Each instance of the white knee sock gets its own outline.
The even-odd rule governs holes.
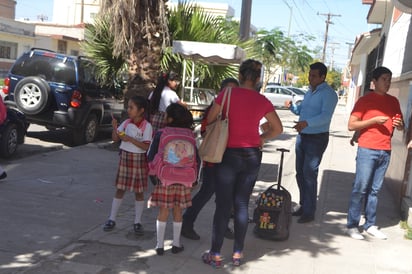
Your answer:
[[[144,206],[144,201],[135,201],[135,219],[134,224],[138,224],[139,222],[141,225],[141,217],[143,212]]]
[[[109,218],[110,220],[115,221],[116,221],[116,217],[119,209],[122,202],[122,199],[114,198],[113,197],[111,212]]]
[[[180,238],[182,226],[182,222],[173,222],[173,246],[180,247]]]
[[[162,222],[158,220],[156,222],[157,239],[157,243],[156,248],[164,248],[164,241],[166,225],[166,222]]]

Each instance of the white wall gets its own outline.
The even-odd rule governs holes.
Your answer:
[[[404,14],[391,26],[387,39],[383,62],[383,66],[388,67],[392,72],[394,77],[399,77],[402,72],[402,67],[403,61],[405,54],[406,41],[411,18],[411,14]]]

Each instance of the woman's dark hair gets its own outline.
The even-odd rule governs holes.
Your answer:
[[[259,77],[260,78],[261,77],[262,69],[262,63],[256,60],[250,59],[243,61],[240,66],[239,71],[239,81],[241,84],[248,80],[254,82],[252,83],[257,83]]]
[[[174,80],[179,80],[178,75],[178,74],[172,71],[168,72],[170,73],[163,73],[158,77],[157,84],[153,92],[152,96],[150,100],[150,112],[151,114],[155,114],[158,110],[160,103],[161,95],[164,88],[168,83],[169,80],[173,81]]]
[[[372,73],[372,79],[378,80],[380,76],[382,76],[384,74],[390,74],[391,77],[392,75],[391,69],[390,71],[387,67],[380,66],[380,67],[375,68]]]
[[[145,113],[148,107],[148,103],[147,99],[142,96],[139,96],[135,95],[137,96],[132,96],[129,100],[133,102],[139,109],[143,108],[144,110]]]
[[[223,89],[230,83],[236,84],[236,86],[239,86],[239,81],[237,79],[230,77],[225,79],[221,82],[220,89],[221,90]]]
[[[173,103],[168,106],[166,110],[167,118],[171,118],[172,120],[171,122],[166,125],[172,127],[187,128],[192,129],[194,121],[193,122],[193,117],[190,111],[185,107],[177,103]]]

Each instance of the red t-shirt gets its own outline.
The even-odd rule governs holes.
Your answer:
[[[358,141],[358,145],[365,148],[383,150],[391,150],[391,139],[394,129],[392,122],[392,118],[397,114],[402,114],[399,102],[396,97],[389,95],[390,94],[381,95],[374,92],[371,92],[358,99],[352,111],[351,115],[355,116],[363,120],[367,120],[373,117],[380,116],[387,116],[390,118],[383,124],[375,124],[367,128],[361,129]]]
[[[239,87],[232,88],[229,111],[229,135],[227,147],[231,148],[260,147],[259,124],[260,120],[268,113],[274,111],[274,108],[270,101],[256,91]],[[224,93],[222,91],[215,100],[217,104],[221,105]],[[222,110],[223,116],[226,112],[226,102]]]

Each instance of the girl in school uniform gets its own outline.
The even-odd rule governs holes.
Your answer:
[[[116,189],[115,197],[113,199],[110,215],[103,227],[104,232],[113,230],[116,224],[116,217],[123,199],[124,195],[127,190],[135,193],[135,218],[133,228],[136,235],[142,235],[144,234],[141,218],[144,207],[144,193],[147,189],[148,175],[148,169],[146,152],[149,148],[153,133],[151,124],[143,117],[148,104],[146,98],[139,96],[135,96],[129,99],[127,108],[128,118],[118,126],[117,120],[113,118],[112,123],[113,128],[112,137],[112,141],[121,141],[120,148],[120,157],[117,175],[115,183]]]
[[[166,224],[169,214],[169,210],[172,209],[173,213],[173,242],[171,251],[174,254],[182,252],[184,249],[180,242],[180,237],[182,226],[182,210],[191,206],[191,193],[192,187],[177,182],[177,183],[165,186],[161,181],[157,179],[157,183],[149,199],[148,204],[149,207],[159,206],[159,212],[156,223],[157,239],[156,251],[157,255],[164,255],[164,241]],[[174,127],[188,129],[192,130],[193,122],[193,117],[189,110],[185,107],[177,103],[171,103],[166,110],[166,129],[169,127]],[[148,161],[152,162],[159,151],[159,146],[161,138],[162,130],[156,132],[148,152]],[[197,150],[195,147],[197,167],[200,167],[200,159],[197,154]]]

